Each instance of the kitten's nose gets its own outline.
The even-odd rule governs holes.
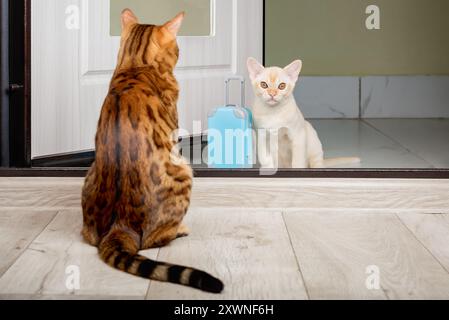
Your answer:
[[[276,96],[277,95],[277,91],[273,90],[269,90],[268,93],[272,98]]]

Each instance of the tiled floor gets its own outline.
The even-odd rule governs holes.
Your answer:
[[[405,119],[401,120],[387,119],[372,119],[365,122],[375,128],[405,148],[411,153],[424,160],[432,166],[438,168],[449,168],[449,119]]]
[[[367,168],[371,169],[380,168],[400,169],[415,168],[419,169],[440,168],[449,168],[449,119],[364,119],[360,120],[338,119],[311,119],[310,121],[316,130],[323,145],[325,158],[356,156],[361,158],[361,163],[357,165],[351,165],[350,168]],[[190,152],[195,155],[192,163],[195,168],[208,166],[200,161],[201,152]],[[207,151],[202,153],[207,155]],[[344,168],[349,166],[340,166]]]
[[[345,156],[358,156],[363,160],[357,168],[449,168],[449,119],[366,119],[364,120],[311,120],[319,135],[322,142],[326,158]]]

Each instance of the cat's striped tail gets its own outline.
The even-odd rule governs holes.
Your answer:
[[[205,272],[195,269],[183,266],[160,262],[152,260],[140,255],[127,247],[125,243],[116,237],[113,239],[102,241],[99,247],[99,254],[102,260],[112,267],[143,278],[165,282],[179,284],[199,289],[207,292],[216,293],[221,293],[225,285],[218,279]]]

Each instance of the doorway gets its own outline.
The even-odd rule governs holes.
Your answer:
[[[116,62],[120,38],[113,26],[119,22],[110,19],[121,7],[116,6],[144,5],[148,2],[137,1],[31,0],[31,41],[32,99],[31,112],[31,157],[33,166],[88,166],[93,159],[94,138],[100,111]],[[184,143],[192,144],[193,137],[200,137],[204,133],[208,115],[212,109],[224,104],[225,91],[224,84],[227,77],[239,75],[246,76],[246,57],[253,56],[262,59],[263,49],[263,1],[258,0],[244,1],[210,0],[205,2],[211,7],[202,14],[208,14],[211,27],[207,35],[187,34],[178,38],[181,54],[175,74],[180,85],[180,98],[178,104],[181,136],[189,139]],[[187,21],[190,8],[179,7],[179,11],[186,10]],[[170,7],[176,6],[180,3],[175,1]],[[247,91],[251,90],[247,80]],[[172,17],[167,13],[167,20]]]

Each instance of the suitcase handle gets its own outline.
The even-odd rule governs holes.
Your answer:
[[[229,101],[230,100],[229,83],[232,81],[240,81],[241,85],[241,105],[240,107],[244,108],[245,106],[245,78],[241,76],[233,76],[235,77],[230,77],[225,80],[225,82],[226,98],[225,96],[226,101],[224,102],[226,102],[225,106],[230,106]]]

